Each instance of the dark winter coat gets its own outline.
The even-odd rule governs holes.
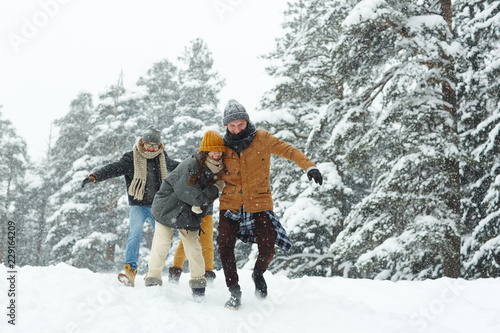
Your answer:
[[[193,156],[182,161],[174,171],[168,174],[161,185],[160,189],[155,196],[151,211],[152,216],[157,222],[169,227],[177,229],[194,230],[199,230],[202,222],[202,217],[206,215],[212,203],[218,196],[218,190],[216,186],[208,184],[215,175],[206,167],[198,183],[193,185],[187,185],[188,181],[198,173],[200,162],[199,152],[196,152]],[[192,206],[199,206],[204,212],[200,214],[196,214],[192,212]]]
[[[147,180],[143,200],[138,200],[129,194],[128,191],[134,176],[134,170],[133,151],[125,153],[119,161],[109,164],[98,170],[92,173],[97,182],[103,181],[114,177],[125,176],[129,205],[146,206],[152,205],[155,194],[159,189],[162,182],[160,168],[160,159],[163,156],[160,154],[156,157],[147,160]],[[167,172],[173,171],[180,163],[168,157],[167,153],[163,150],[163,155],[166,161]]]

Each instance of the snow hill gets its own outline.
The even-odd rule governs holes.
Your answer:
[[[179,286],[166,283],[161,287],[145,288],[142,275],[138,277],[135,289],[119,285],[115,274],[98,274],[85,269],[77,269],[64,264],[48,267],[25,267],[17,269],[16,282],[16,326],[8,324],[9,283],[6,266],[0,265],[0,298],[4,314],[0,323],[0,332],[117,332],[121,333],[160,332],[270,332],[291,333],[295,332],[376,333],[430,332],[437,333],[465,332],[500,333],[500,279],[485,279],[472,281],[444,279],[414,282],[406,281],[397,282],[335,278],[306,277],[299,279],[290,279],[281,275],[265,274],[269,289],[269,298],[263,301],[255,298],[249,270],[239,270],[243,294],[242,305],[238,312],[222,307],[229,296],[223,281],[223,273],[219,271],[214,286],[207,289],[206,300],[202,303],[193,302],[188,284],[189,274],[183,274]]]

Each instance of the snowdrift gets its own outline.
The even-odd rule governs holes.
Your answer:
[[[183,274],[179,285],[168,284],[164,273],[164,286],[146,288],[143,283],[143,276],[138,276],[135,289],[124,287],[117,281],[116,274],[98,274],[85,269],[77,269],[64,264],[48,267],[23,267],[16,270],[15,298],[10,296],[8,292],[11,287],[7,268],[1,264],[0,298],[4,313],[0,325],[0,332],[134,332],[278,332],[283,333],[350,332],[380,333],[425,332],[447,333],[454,332],[500,332],[500,282],[497,278],[472,281],[445,279],[414,282],[408,281],[398,282],[311,277],[291,279],[281,275],[264,274],[268,283],[269,297],[265,300],[259,300],[254,296],[250,270],[239,270],[243,295],[241,308],[237,311],[228,310],[223,306],[229,295],[224,283],[222,271],[218,271],[214,286],[208,287],[205,301],[201,303],[193,302],[188,284],[189,274]],[[15,326],[9,323],[9,304],[13,298],[15,305]]]

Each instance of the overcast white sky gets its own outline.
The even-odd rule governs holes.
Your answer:
[[[68,111],[69,103],[82,91],[91,91],[97,103],[97,94],[116,81],[123,70],[125,88],[133,88],[138,79],[155,62],[165,58],[175,62],[190,40],[199,37],[204,39],[213,54],[215,68],[227,82],[221,94],[221,109],[230,97],[237,99],[252,113],[264,91],[272,87],[272,81],[264,72],[265,62],[257,57],[272,50],[276,39],[283,34],[281,27],[287,0],[185,0],[181,1],[155,0],[132,1],[100,0],[0,0],[0,101],[3,117],[11,121],[19,134],[27,141],[30,155],[35,158],[43,156],[47,147],[51,121],[61,117]]]

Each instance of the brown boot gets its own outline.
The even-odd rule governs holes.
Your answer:
[[[132,270],[130,264],[126,264],[125,267],[125,273],[119,273],[118,278],[118,280],[127,286],[134,287],[135,279],[135,277],[137,273],[137,269]]]
[[[169,270],[169,278],[168,282],[178,284],[182,271],[182,269],[180,268],[174,267],[170,267]]]

